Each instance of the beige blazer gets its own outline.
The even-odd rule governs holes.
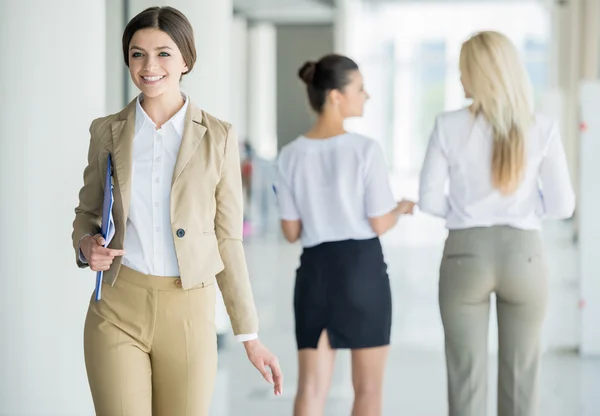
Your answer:
[[[243,216],[243,202],[238,141],[232,126],[197,108],[190,100],[185,119],[185,127],[172,181],[170,214],[174,241],[183,289],[188,289],[213,280],[216,276],[235,334],[258,333],[258,320],[250,284],[242,242]],[[114,197],[113,216],[117,230],[109,248],[123,249],[131,192],[131,175],[136,103],[134,99],[128,106],[119,113],[94,120],[90,128],[91,137],[88,156],[88,164],[84,171],[84,183],[79,194],[79,204],[75,211],[72,236],[78,267],[88,266],[79,260],[79,241],[85,234],[97,234],[100,229],[104,182],[108,152],[113,160]],[[121,258],[117,257],[108,271],[104,272],[104,282],[114,286],[121,266]]]

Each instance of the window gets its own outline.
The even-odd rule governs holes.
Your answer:
[[[477,3],[473,2],[431,3],[386,3],[372,5],[363,15],[363,23],[369,35],[357,38],[356,57],[365,76],[365,85],[371,96],[363,121],[352,125],[362,133],[378,140],[382,145],[394,170],[402,175],[416,177],[420,169],[435,117],[439,112],[460,108],[467,104],[461,85],[458,64],[461,45],[472,33],[483,30],[496,30],[508,35],[520,50],[534,87],[536,103],[541,103],[548,88],[549,75],[550,14],[541,3],[523,1],[516,3],[496,2]]]

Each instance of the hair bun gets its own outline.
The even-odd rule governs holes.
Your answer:
[[[299,78],[303,80],[304,83],[308,85],[312,83],[316,69],[317,62],[313,61],[307,61],[300,69],[298,73]]]

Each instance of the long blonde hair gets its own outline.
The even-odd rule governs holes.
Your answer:
[[[475,115],[482,114],[491,125],[494,137],[492,160],[492,185],[505,195],[513,193],[520,184],[525,165],[525,141],[527,132],[533,118],[532,109],[532,89],[530,80],[516,48],[507,37],[497,32],[485,31],[474,35],[462,45],[460,57],[460,68],[465,89],[474,101],[470,109]]]

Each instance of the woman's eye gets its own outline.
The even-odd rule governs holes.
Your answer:
[[[166,52],[161,52],[159,55],[159,56],[164,57],[169,57],[170,55]]]
[[[139,52],[134,52],[132,55],[133,58],[137,58],[142,56],[143,55]]]

